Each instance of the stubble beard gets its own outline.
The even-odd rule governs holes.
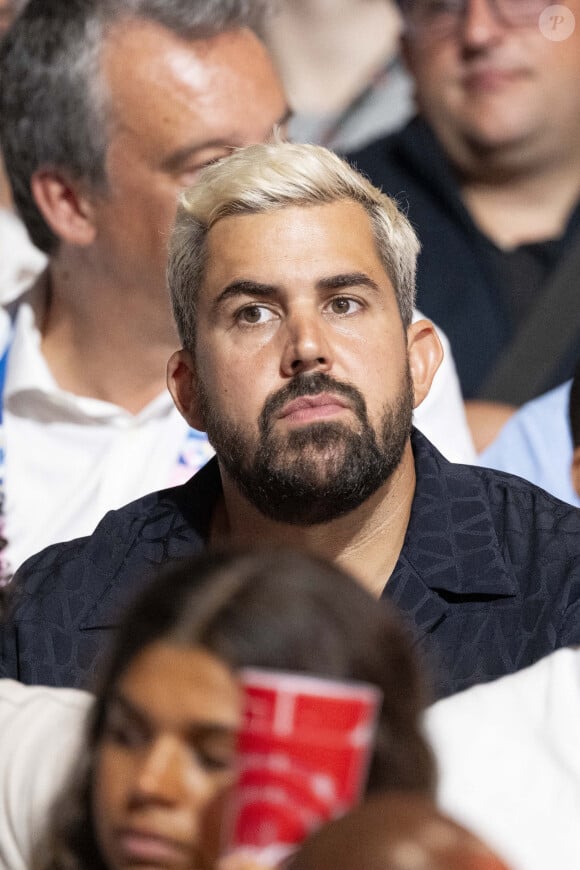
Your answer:
[[[287,385],[267,400],[260,416],[258,443],[252,446],[253,437],[242,427],[218,414],[202,384],[200,391],[200,399],[208,436],[224,469],[246,499],[265,516],[276,521],[305,527],[330,522],[358,508],[388,480],[399,465],[412,428],[413,386],[407,363],[397,397],[385,405],[377,436],[369,421],[364,397],[353,385],[334,380],[324,373],[297,376]],[[316,422],[283,434],[273,431],[277,413],[285,404],[301,396],[314,395],[328,391],[346,398],[356,420],[355,425],[340,421]]]

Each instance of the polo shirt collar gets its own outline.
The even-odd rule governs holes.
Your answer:
[[[518,591],[515,580],[507,571],[504,557],[497,536],[489,502],[489,495],[477,469],[449,462],[415,429],[412,438],[416,475],[416,488],[405,542],[395,569],[385,588],[383,595],[414,615],[417,626],[425,632],[441,619],[454,601],[516,596]]]
[[[77,423],[96,423],[122,427],[127,424],[165,417],[174,410],[169,392],[165,390],[136,415],[118,406],[104,400],[72,394],[59,386],[51,372],[41,350],[41,337],[37,322],[37,313],[42,307],[41,301],[48,291],[49,274],[45,270],[30,289],[6,308],[12,324],[11,336],[6,338],[5,344],[10,340],[10,346],[3,401],[6,409],[15,413],[53,421],[63,421]]]

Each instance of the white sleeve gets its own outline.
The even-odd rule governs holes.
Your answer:
[[[430,392],[414,413],[414,422],[417,427],[449,461],[474,464],[476,460],[476,453],[468,426],[458,377],[449,341],[439,327],[435,326],[444,351],[443,360],[434,378]],[[415,311],[414,321],[424,317],[419,311]]]
[[[559,649],[528,668],[486,684],[475,686],[437,703],[427,711],[425,719],[426,734],[434,749],[439,770],[438,801],[440,807],[476,833],[502,856],[513,870],[577,870],[580,865],[580,838],[578,832],[580,813],[580,743],[577,738],[580,718],[580,649]]]
[[[25,686],[15,681],[2,679],[0,685],[0,865],[3,870],[27,870],[30,866],[30,856],[34,838],[42,828],[49,807],[72,768],[81,742],[86,717],[92,698],[89,694],[78,690]]]

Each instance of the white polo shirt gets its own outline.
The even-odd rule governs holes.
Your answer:
[[[3,679],[0,684],[0,867],[4,870],[27,870],[30,866],[30,859],[34,841],[46,823],[48,809],[74,767],[78,750],[81,745],[87,713],[92,702],[92,696],[79,690],[23,686],[18,682]]]
[[[46,263],[46,256],[32,244],[20,219],[12,212],[4,208],[0,208],[0,303],[5,304],[16,298],[29,286],[32,279],[42,271]]]
[[[14,570],[29,556],[50,544],[89,534],[107,511],[121,506],[149,492],[184,482],[214,454],[204,435],[188,439],[189,428],[174,406],[169,393],[164,391],[136,416],[108,402],[74,395],[61,389],[53,377],[40,350],[40,334],[35,325],[33,310],[26,301],[18,306],[9,354],[4,393],[4,416],[6,459],[6,558]]]
[[[479,835],[516,870],[579,870],[580,859],[580,649],[557,650],[530,667],[490,683],[474,687],[435,704],[426,714],[426,732],[435,750],[440,776],[438,796],[441,807]]]

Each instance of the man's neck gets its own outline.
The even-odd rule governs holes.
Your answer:
[[[526,148],[520,143],[479,150],[462,139],[450,139],[443,128],[433,127],[451,164],[455,167],[463,199],[474,221],[481,231],[500,247],[505,248],[557,238],[563,234],[570,215],[580,198],[580,122],[577,137],[568,137],[571,143],[566,149],[563,143],[555,141],[530,143]]]
[[[462,196],[474,221],[481,231],[499,247],[508,249],[524,244],[556,239],[563,234],[571,214],[580,200],[580,158],[577,165],[572,168],[564,166],[530,176],[518,175],[497,183],[472,178],[462,184]]]
[[[393,571],[403,546],[415,490],[415,469],[412,449],[409,441],[400,464],[390,479],[370,498],[361,506],[347,515],[328,523],[309,527],[303,527],[275,522],[265,517],[241,495],[238,489],[225,472],[221,470],[224,492],[224,504],[217,514],[212,533],[214,539],[225,539],[230,543],[247,546],[259,541],[261,545],[293,547],[315,553],[351,573],[374,595],[379,596]]]
[[[41,282],[33,302],[42,338],[41,345],[47,364],[60,387],[77,395],[108,401],[136,414],[164,390],[166,362],[178,342],[167,295],[161,286],[156,299],[133,287],[113,287],[95,277],[82,262],[74,262],[74,256],[54,258],[49,267],[47,280]]]

